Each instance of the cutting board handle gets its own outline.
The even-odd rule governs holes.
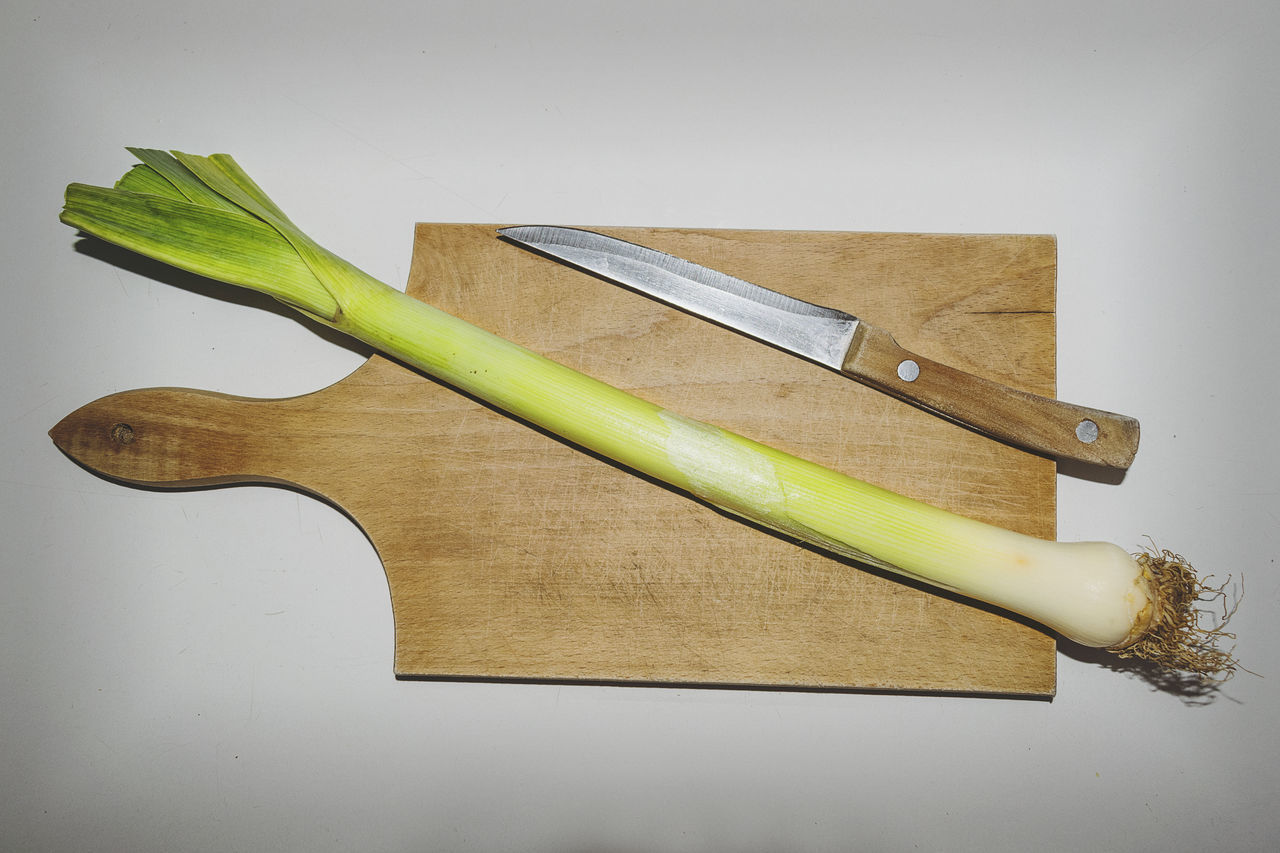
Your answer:
[[[127,391],[100,398],[71,413],[49,431],[56,446],[84,467],[110,478],[141,486],[182,488],[250,483],[280,483],[308,488],[307,484],[292,478],[306,479],[297,463],[304,450],[311,456],[316,449],[301,447],[295,431],[287,428],[291,421],[289,400],[256,399],[183,388],[155,388]]]

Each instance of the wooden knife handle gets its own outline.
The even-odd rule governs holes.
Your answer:
[[[1139,438],[1139,421],[1126,416],[1071,404],[1021,391],[918,356],[899,346],[889,333],[861,321],[841,369],[843,373],[943,416],[994,437],[1051,456],[1122,469],[1128,468],[1136,454]]]

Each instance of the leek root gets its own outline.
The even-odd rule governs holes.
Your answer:
[[[1202,601],[1222,592],[1205,586],[1182,560],[1167,552],[1133,555],[1107,542],[1057,543],[1021,535],[938,509],[663,409],[536,354],[423,303],[375,279],[322,248],[300,231],[228,155],[200,156],[130,148],[141,162],[110,189],[70,184],[61,220],[85,232],[191,272],[261,291],[428,374],[580,446],[794,538],[1022,614],[1069,639],[1206,679],[1228,678],[1237,666],[1231,652],[1217,647],[1228,635],[1221,625],[1202,627]]]

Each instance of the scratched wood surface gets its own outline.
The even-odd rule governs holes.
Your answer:
[[[50,433],[69,455],[112,478],[153,487],[258,482],[300,487],[342,507],[364,528],[380,555],[390,587],[395,631],[395,673],[408,676],[938,691],[1048,695],[1054,691],[1054,640],[1042,630],[980,605],[940,595],[762,531],[548,436],[390,361],[375,356],[350,376],[316,393],[283,400],[257,400],[187,389],[147,389],[108,396],[70,415]],[[1042,537],[1055,536],[1055,464],[957,427],[858,383],[496,240],[493,225],[419,224],[408,292],[526,346],[673,409],[954,511]],[[805,299],[851,311],[893,332],[901,344],[930,357],[1039,394],[1054,394],[1055,243],[1051,237],[599,228]]]

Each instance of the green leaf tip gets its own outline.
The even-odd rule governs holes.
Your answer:
[[[323,321],[333,321],[340,313],[340,294],[349,294],[354,286],[366,287],[374,280],[322,248],[300,231],[229,154],[215,154],[207,157],[151,148],[131,147],[126,149],[139,160],[110,189],[74,183],[67,187],[61,221],[90,235],[193,273],[263,292]]]

